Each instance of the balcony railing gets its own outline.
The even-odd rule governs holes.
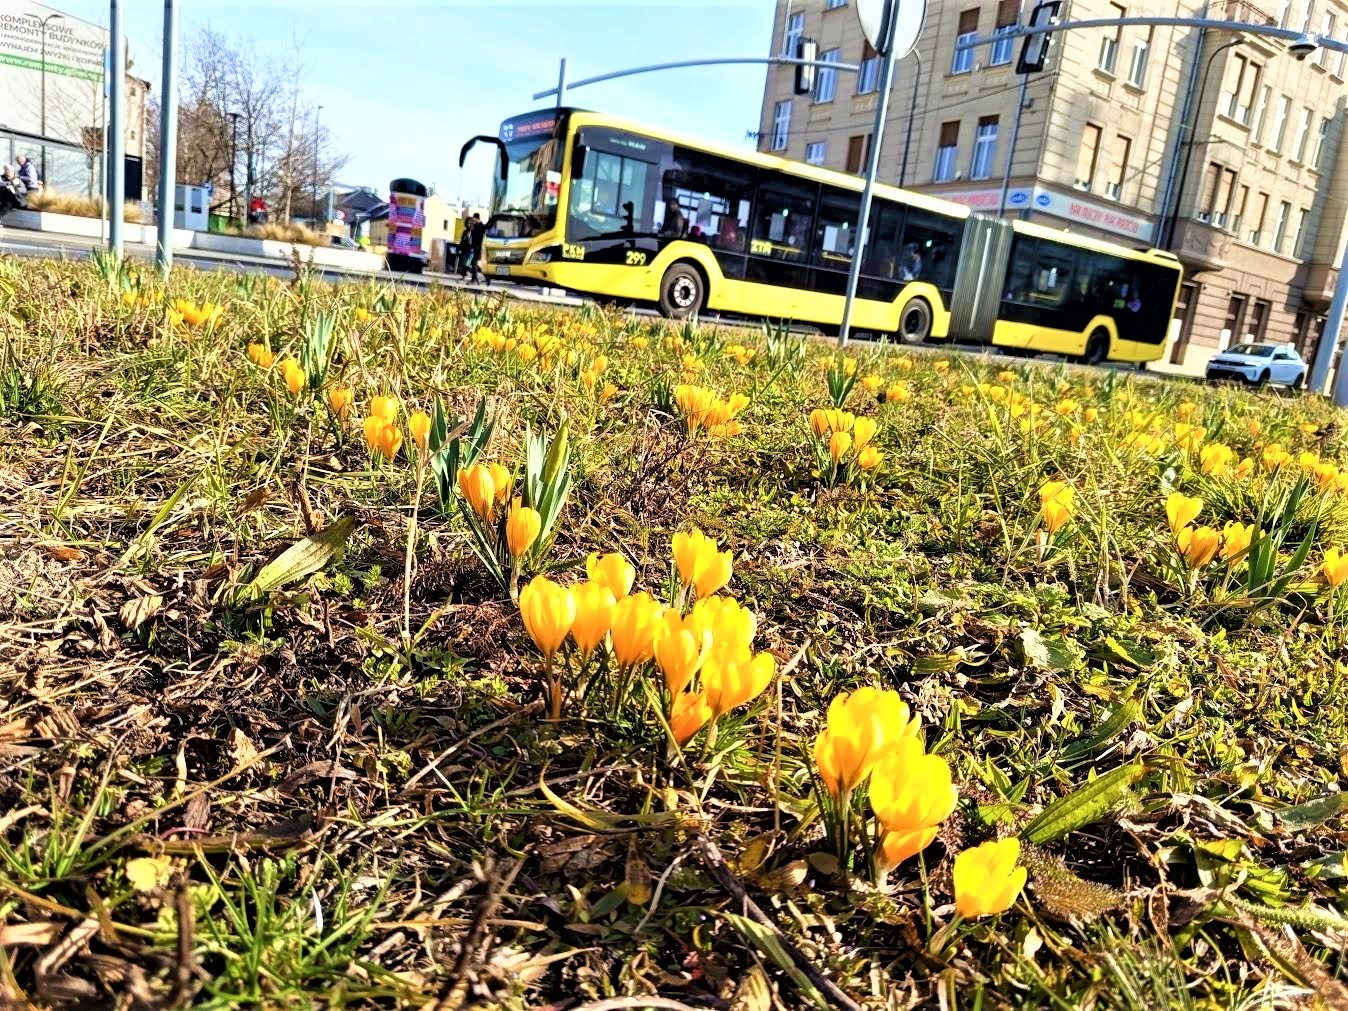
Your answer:
[[[1210,224],[1192,219],[1178,221],[1171,249],[1188,269],[1195,271],[1215,271],[1223,269],[1229,260],[1230,248],[1233,238],[1229,233]]]
[[[1245,23],[1272,26],[1278,23],[1277,17],[1246,0],[1218,0],[1214,3],[1210,16],[1215,19],[1223,19]]]

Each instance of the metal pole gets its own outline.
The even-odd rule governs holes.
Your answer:
[[[176,153],[178,98],[178,84],[176,70],[176,47],[178,32],[177,9],[174,0],[164,0],[161,120],[160,129],[160,154],[156,261],[159,268],[166,275],[172,267],[172,235],[176,206]]]
[[[859,65],[819,60],[807,60],[783,57],[744,57],[689,60],[650,65],[612,72],[576,81],[565,81],[565,90],[569,91],[578,88],[625,77],[665,70],[707,66],[734,65],[765,65],[812,66],[825,69],[838,70],[855,73],[860,69]],[[539,101],[557,94],[558,88],[548,88],[532,95],[533,100]],[[1109,21],[1111,25],[1121,23],[1116,21]],[[1348,52],[1348,42],[1343,49]]]
[[[1182,207],[1182,201],[1192,158],[1194,129],[1192,124],[1184,123],[1180,126],[1184,134],[1184,155],[1176,187],[1174,204],[1166,222],[1166,233],[1164,237],[1164,247],[1172,248]],[[1224,50],[1240,44],[1243,40],[1239,38],[1215,48],[1207,59],[1195,99],[1193,111],[1193,117],[1196,121],[1202,114],[1201,106],[1205,96],[1209,73],[1216,56]]]
[[[229,174],[230,194],[230,217],[231,223],[237,220],[237,198],[235,170],[237,161],[237,122],[239,114],[235,111],[228,114],[231,120],[231,158]]]
[[[565,101],[565,94],[567,86],[567,61],[564,57],[560,59],[559,68],[558,83],[556,91],[556,106],[559,108],[563,106]],[[536,100],[540,96],[534,96]]]
[[[922,70],[922,62],[918,52],[915,48],[910,55],[916,62],[916,67],[908,117],[905,140],[899,177],[900,188],[906,185],[906,175],[909,159],[909,154],[916,111],[918,91],[919,90]]]
[[[109,230],[108,249],[119,260],[123,254],[123,227],[125,191],[124,127],[125,105],[125,41],[122,4],[117,0],[111,0],[110,13],[110,46],[111,50],[109,132]]]
[[[98,99],[98,127],[100,143],[99,158],[99,174],[97,195],[99,210],[100,226],[99,247],[103,246],[106,240],[108,198],[107,147],[107,106],[110,58],[109,50],[105,48],[103,52],[103,74]]]
[[[889,22],[889,36],[882,40],[884,53],[881,72],[880,93],[877,98],[870,153],[850,265],[843,313],[838,340],[839,348],[845,347],[850,331],[852,309],[858,285],[861,265],[866,243],[874,184],[877,177],[890,90],[892,86],[895,62],[893,48],[894,18],[884,19]]]
[[[1175,137],[1173,152],[1166,160],[1168,166],[1157,214],[1158,225],[1153,244],[1158,248],[1166,245],[1165,231],[1169,218],[1185,135],[1185,125],[1189,121],[1199,76],[1199,61],[1205,46],[1207,29],[1199,27],[1194,44],[1194,57],[1190,62],[1182,92],[1182,100]],[[1208,13],[1206,4],[1202,14]]]
[[[319,105],[315,110],[313,184],[312,188],[311,211],[314,225],[317,226],[319,213],[318,208],[319,164],[319,117],[323,107]]]
[[[1335,289],[1324,330],[1319,341],[1307,389],[1317,393],[1325,392],[1335,353],[1339,348],[1340,336],[1348,303],[1348,239],[1342,239],[1343,244]],[[1344,406],[1348,401],[1348,372],[1341,360],[1333,392],[1336,406]]]
[[[1002,182],[998,214],[999,219],[1004,214],[1009,191],[1009,184],[1012,171],[1012,165],[1021,125],[1022,115],[1025,106],[1030,74],[1023,74],[1019,91],[1018,102],[1014,119],[1005,168]]]

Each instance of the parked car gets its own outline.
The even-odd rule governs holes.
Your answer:
[[[344,249],[357,250],[361,248],[356,241],[346,236],[334,235],[330,237],[330,245]]]
[[[1247,343],[1235,345],[1213,356],[1207,364],[1206,375],[1208,380],[1239,379],[1252,384],[1263,385],[1271,382],[1299,389],[1305,382],[1308,367],[1295,348],[1269,343]]]

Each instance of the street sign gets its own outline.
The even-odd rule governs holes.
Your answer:
[[[864,35],[876,53],[883,56],[892,45],[895,58],[902,59],[912,52],[916,45],[925,20],[926,0],[856,0],[857,15]]]

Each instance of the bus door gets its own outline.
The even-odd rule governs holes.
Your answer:
[[[1081,333],[1080,310],[1086,303],[1086,294],[1078,289],[1089,280],[1078,273],[1075,252],[1071,247],[1024,235],[1015,235],[1002,296],[1001,310],[994,332],[994,343],[1007,346],[1048,350],[1061,350],[1059,346]]]
[[[620,268],[646,266],[658,252],[656,212],[661,162],[668,156],[668,145],[653,139],[602,127],[586,127],[581,130],[572,153],[564,258]],[[593,283],[605,283],[599,277]]]

